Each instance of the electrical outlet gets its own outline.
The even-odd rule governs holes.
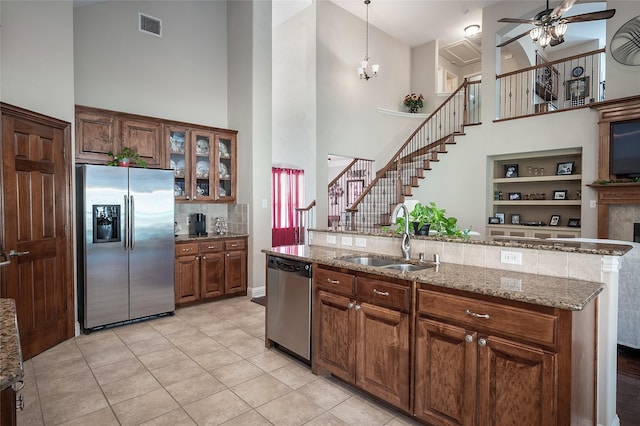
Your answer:
[[[352,238],[353,237],[343,236],[341,238],[341,244],[344,246],[352,246]]]
[[[501,263],[505,264],[522,265],[522,253],[518,252],[506,251],[502,250],[504,251],[501,251]]]
[[[590,200],[590,208],[595,208],[597,207],[597,203],[596,200]]]
[[[355,246],[360,247],[366,248],[366,238],[360,238],[356,237],[355,240]]]
[[[336,244],[336,236],[334,235],[327,235],[326,238],[326,242],[329,244]]]

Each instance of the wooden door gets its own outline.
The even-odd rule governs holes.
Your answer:
[[[404,410],[409,410],[410,380],[409,327],[409,315],[401,312],[367,303],[363,303],[355,306],[357,314],[356,349],[356,384],[363,389]]]
[[[476,412],[477,348],[476,344],[477,334],[458,327],[426,319],[421,318],[417,320],[416,336],[415,377],[415,416],[430,424],[445,426],[474,425]]]
[[[247,279],[247,251],[231,251],[225,253],[225,294],[237,294],[242,293],[246,294],[248,280]]]
[[[201,298],[208,298],[222,296],[225,290],[225,258],[224,253],[209,253],[201,257],[201,278],[202,284]]]
[[[315,310],[313,314],[317,320],[313,335],[314,354],[316,359],[317,366],[320,372],[329,372],[342,379],[354,383],[355,379],[355,329],[354,305],[348,297],[338,295],[319,290],[316,294]]]
[[[479,353],[478,376],[478,425],[488,425],[552,426],[557,424],[557,355],[538,348],[495,337],[489,337],[478,340]]]
[[[200,261],[199,256],[193,255],[181,256],[176,258],[175,271],[175,290],[176,304],[191,302],[198,300],[200,297]]]
[[[2,103],[2,139],[0,143],[3,159],[2,180],[2,204],[0,210],[2,229],[0,244],[7,253],[14,252],[10,264],[1,271],[0,296],[15,299],[23,358],[28,359],[72,336],[74,332],[74,309],[72,235],[71,159],[70,124]]]

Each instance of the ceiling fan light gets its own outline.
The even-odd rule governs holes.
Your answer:
[[[552,38],[550,34],[547,32],[545,32],[545,33],[541,35],[539,39],[539,43],[542,48],[544,48],[549,45],[550,42]]]
[[[534,42],[538,41],[543,32],[543,29],[540,27],[534,27],[529,33],[530,36]]]
[[[568,26],[565,22],[561,22],[555,26],[553,30],[554,34],[554,38],[558,39],[562,38],[565,34],[568,28]]]

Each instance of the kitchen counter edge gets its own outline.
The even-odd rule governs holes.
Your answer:
[[[8,388],[23,378],[24,373],[18,326],[17,325],[15,302],[14,299],[0,298],[0,391]]]

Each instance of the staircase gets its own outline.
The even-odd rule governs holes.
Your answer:
[[[391,212],[396,205],[412,195],[413,188],[419,187],[420,180],[425,178],[433,163],[438,162],[447,151],[447,146],[456,143],[456,137],[464,134],[464,126],[480,124],[480,106],[478,102],[480,89],[480,81],[469,82],[465,80],[460,87],[445,100],[413,133],[384,167],[376,173],[376,176],[357,199],[346,209],[348,216],[347,225],[350,230],[362,232],[379,230],[380,227],[391,225]]]

